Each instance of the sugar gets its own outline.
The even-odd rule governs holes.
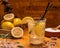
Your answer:
[[[58,29],[54,30],[56,29],[50,28],[46,28],[45,31],[50,32],[60,32],[60,30]]]

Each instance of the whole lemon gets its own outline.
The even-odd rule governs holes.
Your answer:
[[[20,27],[14,27],[11,31],[11,35],[15,38],[19,38],[23,36],[23,29]]]
[[[15,26],[21,24],[21,22],[22,22],[20,18],[14,18],[13,23]]]
[[[3,22],[1,25],[1,27],[2,29],[11,30],[14,26],[11,22],[5,21],[7,22]]]
[[[3,21],[2,19],[1,24],[6,21],[4,19]]]
[[[5,22],[7,22],[7,20],[3,20],[2,19],[1,24]]]

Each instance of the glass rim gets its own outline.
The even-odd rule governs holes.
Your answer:
[[[42,20],[38,19],[34,21],[46,21],[46,18],[45,18]]]

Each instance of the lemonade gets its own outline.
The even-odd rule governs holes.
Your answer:
[[[28,31],[30,31],[29,34],[30,43],[33,44],[42,44],[44,40],[45,27],[45,24],[46,20],[42,20],[35,22],[33,26],[33,24],[31,25],[30,23],[31,26],[27,28],[31,29]],[[32,28],[30,28],[30,27],[31,27]]]

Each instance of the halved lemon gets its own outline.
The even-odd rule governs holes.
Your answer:
[[[11,35],[15,38],[19,38],[23,36],[23,29],[19,27],[14,27],[11,31]]]
[[[24,17],[22,20],[22,24],[25,24],[29,22],[33,23],[34,21],[35,20],[31,17]]]
[[[14,18],[13,21],[13,23],[15,26],[21,24],[22,20],[19,18]]]
[[[3,22],[1,25],[1,27],[2,29],[11,30],[14,26],[11,22],[5,21],[7,22]]]
[[[13,13],[9,13],[9,14],[4,15],[4,20],[12,20],[14,18],[14,14]]]

